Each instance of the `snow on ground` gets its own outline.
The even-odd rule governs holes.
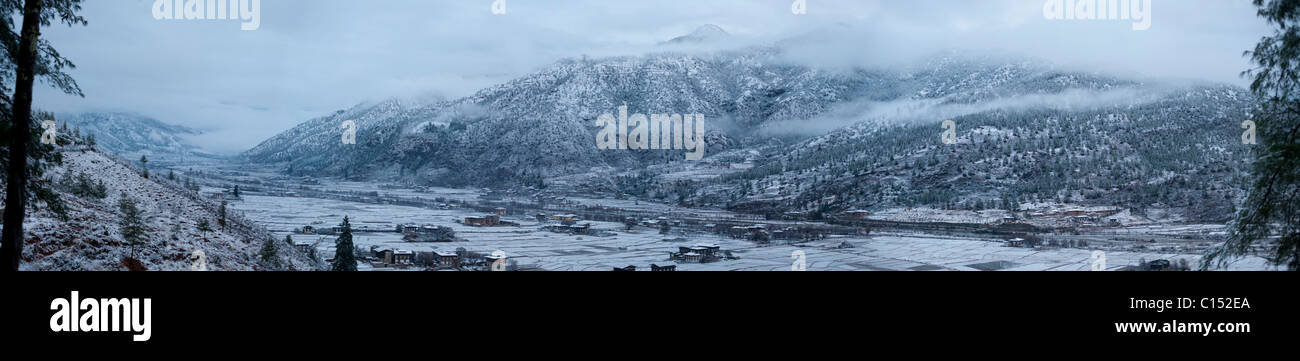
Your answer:
[[[868,219],[876,220],[902,222],[936,222],[982,224],[993,224],[1012,214],[1004,210],[971,211],[967,210],[945,210],[921,207],[919,208],[894,208],[871,214]]]
[[[470,210],[438,210],[322,199],[246,196],[244,201],[231,204],[252,219],[266,225],[280,237],[303,225],[330,226],[338,224],[346,214],[357,229],[393,229],[399,224],[426,224],[452,227],[462,242],[440,243],[407,243],[396,233],[354,232],[354,240],[360,250],[372,246],[418,251],[466,249],[483,253],[501,250],[522,265],[534,265],[546,270],[577,271],[605,271],[630,265],[647,270],[650,264],[675,265],[682,271],[726,270],[769,271],[791,270],[794,250],[806,253],[807,270],[1014,270],[1088,270],[1092,263],[1092,251],[1084,249],[1032,249],[1003,247],[1002,243],[975,239],[951,238],[920,234],[882,234],[865,237],[837,237],[801,245],[779,245],[759,247],[750,242],[711,234],[685,234],[661,235],[657,230],[640,227],[625,233],[621,223],[593,222],[593,227],[618,233],[611,237],[577,236],[543,231],[537,220],[518,216],[508,216],[504,220],[520,223],[519,227],[476,228],[457,224],[456,220],[480,214]],[[698,243],[714,243],[741,259],[707,264],[676,263],[667,260],[669,252]],[[1108,269],[1137,264],[1139,259],[1186,259],[1194,265],[1200,255],[1145,252],[1109,252],[1107,256]],[[321,255],[332,256],[334,237],[294,235],[295,239],[312,236],[322,241],[317,247]],[[1233,269],[1265,269],[1262,259],[1250,259],[1234,265]],[[621,205],[635,202],[606,200],[600,203]],[[853,248],[839,248],[846,242]],[[686,241],[666,241],[683,237]]]
[[[150,270],[189,270],[193,262],[192,255],[197,251],[203,251],[207,269],[215,270],[253,270],[256,262],[253,256],[260,245],[244,236],[221,230],[216,221],[215,205],[192,194],[159,184],[165,180],[155,181],[143,178],[137,171],[96,152],[67,151],[63,153],[64,164],[51,170],[47,176],[54,179],[85,173],[93,180],[102,181],[107,189],[107,197],[103,199],[81,198],[71,194],[60,192],[61,197],[68,207],[70,219],[66,222],[58,219],[44,206],[38,211],[29,211],[29,217],[24,226],[28,244],[23,250],[23,269],[38,270],[124,270],[122,259],[132,254],[131,246],[125,242],[119,232],[118,201],[123,192],[134,200],[141,211],[148,240],[136,247],[135,256]],[[200,219],[207,219],[215,232],[198,232],[197,226]]]

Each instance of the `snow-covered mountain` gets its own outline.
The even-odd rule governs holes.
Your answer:
[[[420,102],[393,101],[362,105],[305,123],[244,153],[248,162],[282,164],[289,173],[449,185],[538,185],[549,179],[600,178],[575,183],[595,184],[598,191],[760,212],[819,212],[863,208],[922,206],[971,209],[1027,201],[1173,207],[1201,199],[1196,218],[1218,219],[1231,212],[1249,152],[1235,139],[1253,101],[1246,90],[1226,85],[1153,82],[1059,68],[1035,59],[949,51],[900,68],[827,69],[785,60],[786,48],[779,45],[702,54],[664,53],[601,59],[569,59],[461,99]],[[631,113],[700,113],[710,121],[706,162],[684,163],[678,152],[597,151],[594,118],[627,104]],[[952,147],[939,142],[942,120],[955,120],[958,143]],[[729,170],[704,172],[721,176],[684,183],[672,172],[696,172],[720,166]],[[341,144],[342,124],[350,119],[358,125],[356,145]],[[616,181],[620,174],[636,181]]]
[[[199,130],[177,125],[168,124],[153,118],[129,113],[115,113],[94,112],[90,113],[64,114],[55,115],[60,127],[65,123],[84,136],[93,135],[98,146],[114,153],[134,159],[142,155],[147,155],[154,160],[178,160],[182,157],[199,158],[212,158],[216,156],[191,143],[190,138],[203,134]]]
[[[394,100],[375,104],[366,104],[312,120],[268,140],[243,154],[246,160],[257,163],[283,163],[287,172],[299,174],[411,180],[421,183],[452,185],[510,183],[606,168],[628,168],[683,159],[681,152],[633,152],[601,151],[596,148],[594,120],[601,114],[614,114],[618,106],[627,105],[630,113],[704,114],[708,120],[710,154],[767,140],[771,136],[760,132],[764,127],[810,121],[846,104],[916,99],[955,104],[967,104],[1020,94],[1056,94],[1071,90],[1098,90],[1133,84],[1104,76],[1060,71],[1028,61],[1009,63],[973,57],[958,59],[945,56],[915,70],[860,69],[851,71],[831,71],[782,61],[780,48],[762,47],[700,55],[671,53],[601,59],[564,60],[526,76],[457,100],[416,102]],[[356,145],[344,145],[341,138],[346,120],[357,123]]]
[[[727,40],[731,35],[719,26],[711,24],[701,26],[691,33],[671,39],[664,43],[673,45],[684,44],[694,44],[709,43]]]
[[[946,209],[1008,209],[1024,204],[1047,202],[1130,207],[1139,212],[1146,208],[1177,209],[1187,219],[1221,221],[1233,214],[1234,205],[1244,194],[1244,183],[1251,157],[1250,146],[1242,143],[1240,125],[1249,115],[1254,99],[1243,89],[1227,86],[1204,85],[1160,90],[1148,87],[1149,95],[1110,105],[1094,104],[1072,108],[1052,107],[1041,104],[996,107],[924,122],[888,125],[863,123],[788,146],[766,149],[769,157],[756,167],[708,182],[697,195],[696,201],[762,212],[818,212],[922,206]],[[943,128],[939,119],[951,119],[956,126],[954,144],[942,143]]]

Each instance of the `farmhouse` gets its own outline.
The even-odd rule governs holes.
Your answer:
[[[1014,238],[1006,241],[1006,246],[1009,247],[1018,247],[1016,248],[1024,247],[1026,244],[1026,240],[1022,238]]]
[[[544,227],[546,230],[557,233],[562,233],[574,235],[587,235],[591,234],[591,223],[585,223],[581,225],[552,225]]]
[[[377,260],[374,266],[379,267],[392,267],[403,268],[408,267],[413,264],[413,260],[414,252],[407,250],[382,249],[374,254],[374,255]]]
[[[293,245],[298,251],[305,253],[309,253],[311,250],[314,243],[309,241],[299,240],[294,240]]]
[[[559,215],[555,215],[551,217],[552,220],[564,222],[575,222],[581,219],[579,216],[574,214],[561,214]]]
[[[718,261],[722,259],[722,251],[718,245],[710,244],[699,244],[692,246],[684,246],[680,247],[678,252],[670,254],[670,258],[677,261],[687,263],[706,263]]]
[[[503,255],[485,255],[484,258],[484,263],[489,267],[494,267],[497,261],[504,261],[508,258]]]
[[[434,253],[437,259],[435,263],[437,267],[460,268],[460,261],[459,256],[456,252],[435,250]]]
[[[729,230],[729,235],[734,238],[746,238],[765,237],[768,235],[765,227],[761,225],[753,225],[748,227],[734,226]]]
[[[464,224],[469,226],[482,227],[498,226],[501,222],[500,220],[500,216],[494,214],[480,217],[466,217],[464,220]]]

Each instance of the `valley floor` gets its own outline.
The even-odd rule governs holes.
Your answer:
[[[791,270],[796,250],[804,253],[808,270],[947,270],[1072,271],[1089,270],[1093,262],[1093,249],[1065,248],[1007,248],[1000,239],[984,239],[901,232],[875,233],[869,236],[835,236],[822,240],[802,243],[759,246],[752,242],[704,232],[692,232],[661,235],[657,229],[639,227],[625,232],[623,223],[592,222],[593,228],[616,233],[608,237],[570,235],[546,231],[535,218],[509,215],[503,219],[520,225],[500,227],[471,227],[457,223],[465,217],[483,215],[471,209],[436,209],[324,199],[257,195],[248,195],[230,205],[252,220],[264,225],[281,238],[306,225],[328,229],[349,215],[355,230],[354,239],[359,249],[374,247],[418,251],[454,251],[457,247],[486,254],[499,250],[522,265],[548,270],[604,271],[632,265],[648,270],[650,264],[675,265],[682,271],[720,270],[774,271]],[[1183,259],[1194,266],[1200,260],[1200,253],[1180,251],[1180,246],[1133,251],[1128,248],[1102,247],[1106,252],[1106,269],[1117,270],[1147,260],[1167,259],[1174,262]],[[451,226],[463,241],[446,243],[413,243],[403,241],[399,233],[388,232],[400,224]],[[715,244],[739,258],[708,264],[669,262],[669,253],[698,243]],[[334,236],[292,234],[297,241],[316,240],[318,253],[328,258],[334,254]],[[1263,259],[1252,257],[1236,262],[1229,270],[1269,270]],[[1161,232],[1200,231],[1209,226],[1146,226],[1141,231]],[[466,197],[465,190],[447,190],[449,198]],[[426,198],[440,196],[436,193],[421,195]],[[641,201],[639,207],[652,207]],[[1104,240],[1108,235],[1093,235]]]

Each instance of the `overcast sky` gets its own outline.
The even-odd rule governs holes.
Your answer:
[[[47,28],[43,35],[80,67],[72,72],[86,93],[85,99],[65,96],[48,89],[37,92],[37,107],[60,112],[103,111],[134,112],[209,132],[196,143],[219,152],[239,152],[303,121],[364,102],[391,98],[458,97],[526,73],[565,57],[637,54],[655,50],[658,43],[689,32],[702,24],[716,24],[736,36],[730,44],[762,44],[798,36],[804,45],[795,60],[826,66],[880,66],[947,49],[988,49],[1037,57],[1063,65],[1134,76],[1207,80],[1245,85],[1237,74],[1249,65],[1240,55],[1268,31],[1248,0],[1153,0],[1150,30],[1133,31],[1129,20],[1099,21],[1045,20],[1042,0],[807,0],[807,14],[797,16],[790,11],[793,0],[507,0],[504,16],[491,13],[492,0],[262,0],[261,29],[241,32],[238,20],[155,20],[152,14],[153,0],[88,0],[82,12],[90,26]]]

